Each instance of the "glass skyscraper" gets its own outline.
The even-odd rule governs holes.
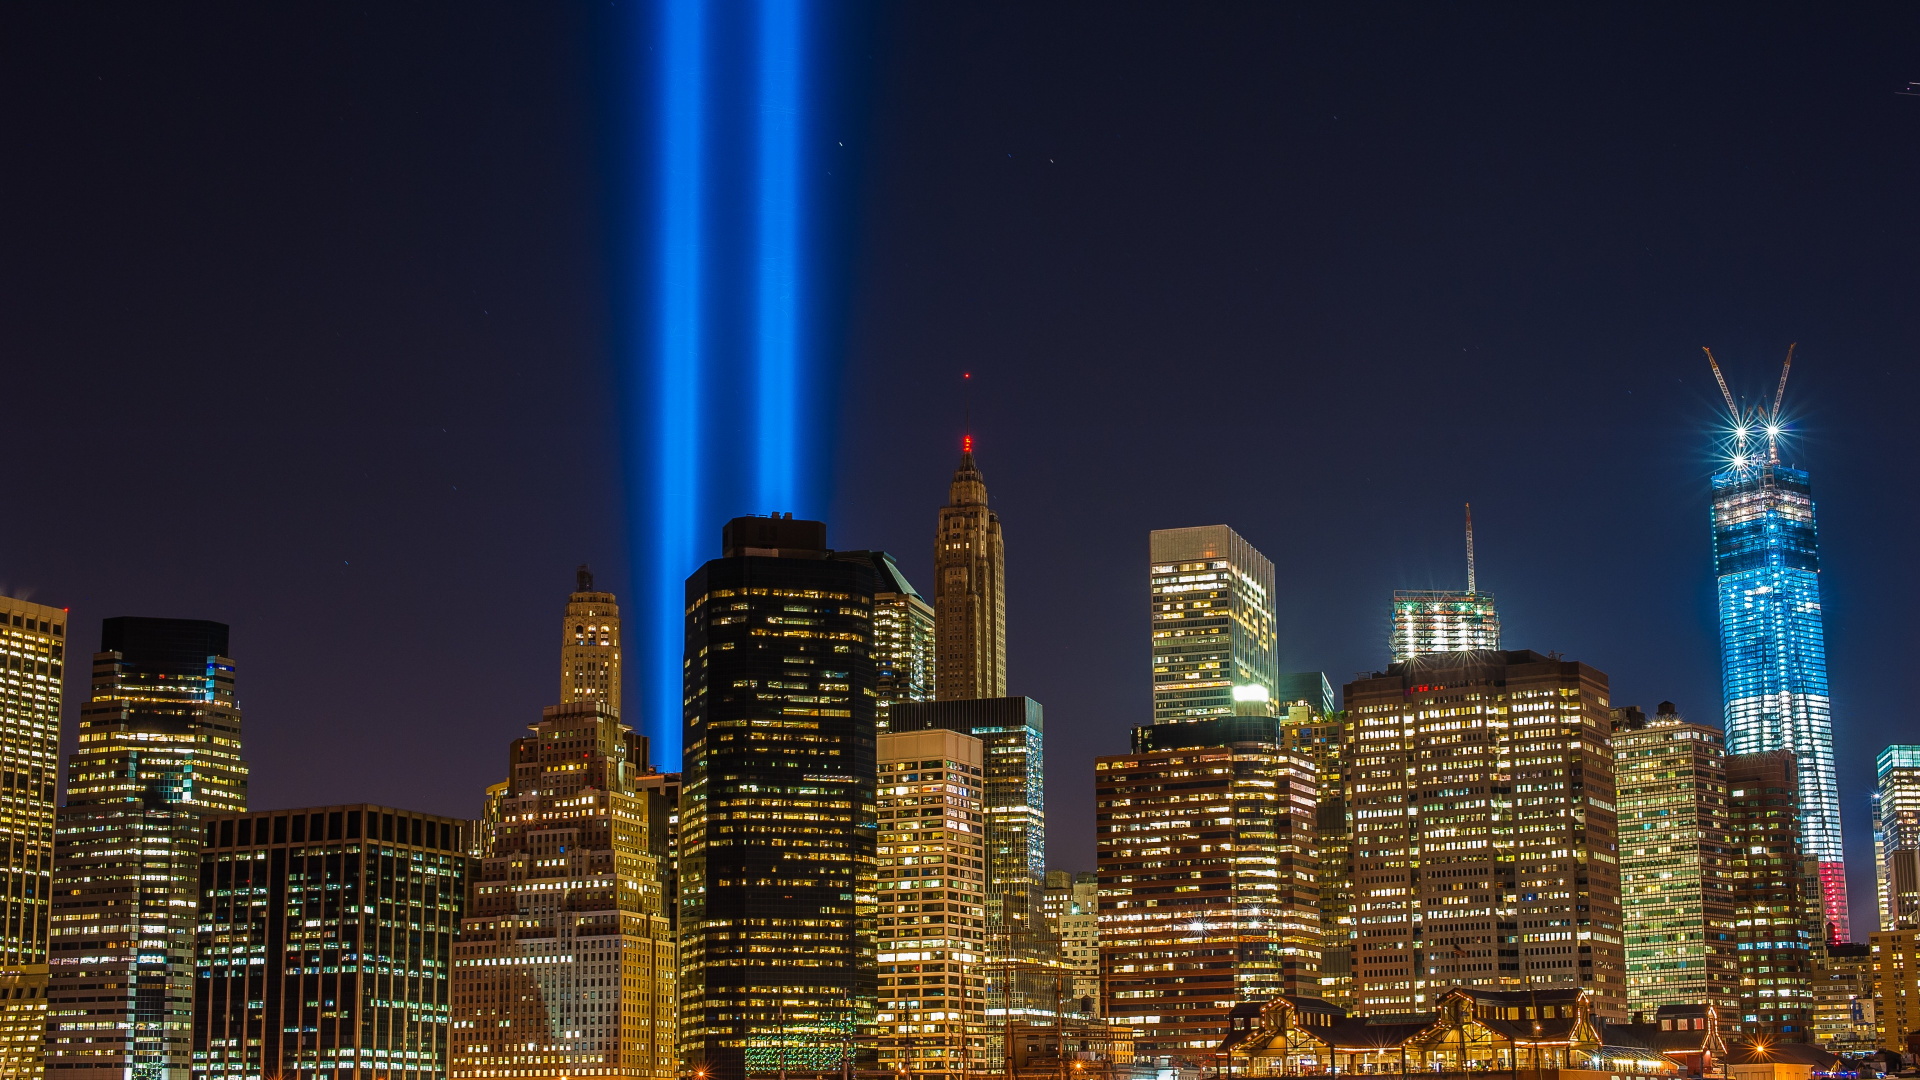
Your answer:
[[[1277,697],[1279,675],[1275,626],[1274,567],[1269,560],[1229,526],[1220,525],[1151,531],[1150,537],[1150,598],[1153,656],[1153,723],[1185,722],[1235,714],[1237,701],[1271,701]]]
[[[1726,743],[1731,755],[1790,749],[1796,757],[1802,832],[1806,852],[1818,860],[1821,893],[1829,940],[1849,940],[1849,921],[1820,598],[1817,528],[1807,472],[1773,462],[1772,455],[1744,454],[1712,478],[1712,533],[1720,615]]]

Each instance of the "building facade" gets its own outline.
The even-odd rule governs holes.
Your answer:
[[[987,1064],[986,999],[989,979],[985,904],[986,873],[983,752],[980,739],[942,728],[881,735],[878,739],[878,998],[877,1033],[880,1067],[927,1080],[959,1080]]]
[[[1624,941],[1619,896],[1611,719],[1606,675],[1587,665],[1523,651],[1429,653],[1346,685],[1344,697],[1353,731],[1346,803],[1352,823],[1353,1000],[1366,1014],[1423,1012],[1453,985],[1511,991],[1531,987],[1583,988],[1601,1017],[1626,1017]]]
[[[56,816],[47,1048],[48,1075],[76,1080],[188,1080],[192,1062],[195,953],[204,817],[246,811],[247,774],[227,626],[215,622],[127,617],[103,620],[101,649],[93,658],[91,698],[80,710],[78,748],[68,762],[67,800]]]
[[[614,715],[618,716],[622,700],[620,618],[615,596],[611,593],[595,590],[593,576],[588,566],[582,565],[576,570],[576,591],[569,596],[562,631],[562,659],[561,704],[596,699],[606,702]]]
[[[988,886],[987,897],[991,950],[997,956],[1013,954],[1032,960],[1047,952],[1048,938],[1043,914],[1046,837],[1044,773],[1044,718],[1041,704],[1024,697],[900,704],[895,708],[893,723],[897,732],[941,728],[973,735],[984,742],[987,819]]]
[[[1920,925],[1920,746],[1895,744],[1884,748],[1877,757],[1876,784],[1873,800],[1875,813],[1874,830],[1875,870],[1880,929],[1888,930]]]
[[[1742,977],[1739,1029],[1746,1035],[1795,1042],[1808,1042],[1812,1024],[1811,945],[1819,939],[1820,899],[1817,864],[1804,851],[1798,798],[1804,789],[1798,780],[1796,756],[1789,750],[1778,750],[1761,753],[1729,755],[1727,762],[1729,840],[1734,856],[1735,918]]]
[[[192,1068],[194,1078],[237,1080],[275,1076],[323,1076],[336,1080],[400,1077],[443,1080],[448,1076],[453,945],[467,898],[469,822],[369,804],[355,804],[205,818],[200,866]]]
[[[1920,930],[1899,929],[1870,933],[1868,943],[1873,971],[1875,1029],[1878,1048],[1907,1054],[1909,1037],[1920,1031]]]
[[[1802,834],[1807,853],[1819,861],[1823,912],[1831,940],[1850,940],[1838,783],[1835,767],[1819,581],[1818,536],[1808,474],[1759,455],[1743,456],[1712,478],[1711,520],[1723,660],[1724,726],[1729,753],[1746,754],[1785,749],[1797,756]]]
[[[1101,996],[1099,986],[1098,877],[1096,872],[1049,871],[1046,876],[1046,921],[1055,940],[1061,961],[1071,970],[1073,981],[1072,997],[1085,1004],[1090,1000],[1096,1010]]]
[[[876,1001],[875,848],[877,832],[872,604],[877,583],[869,560],[832,558],[823,522],[741,517],[725,526],[722,557],[706,564],[686,581],[685,761],[681,799],[682,1048],[684,1064],[716,1080],[736,1080],[751,1072],[835,1070],[851,1060],[856,1033],[873,1022]]]
[[[951,480],[948,504],[940,510],[935,551],[935,620],[937,701],[1004,697],[1006,693],[1006,656],[1004,550],[1001,523],[989,507],[984,478],[973,461],[971,436],[966,436],[958,469]]]
[[[1352,1006],[1353,864],[1352,827],[1347,801],[1347,774],[1354,729],[1346,712],[1324,714],[1296,701],[1286,706],[1281,731],[1284,746],[1309,762],[1315,772],[1317,804],[1314,830],[1322,946],[1319,998],[1344,1009]]]
[[[1652,1012],[1667,1004],[1710,1004],[1727,1017],[1739,1012],[1741,969],[1735,923],[1734,855],[1729,846],[1725,747],[1719,729],[1682,720],[1671,702],[1662,702],[1651,720],[1632,706],[1614,711],[1612,738],[1615,760],[1621,901],[1626,934],[1627,996],[1630,1010]]]
[[[1494,595],[1472,592],[1401,590],[1393,594],[1389,647],[1393,663],[1431,653],[1500,649],[1500,626]]]
[[[1273,564],[1229,526],[1220,525],[1151,531],[1149,587],[1153,674],[1153,723],[1170,723],[1234,715],[1238,702],[1279,700]]]
[[[54,842],[55,798],[68,614],[62,609],[0,596],[0,796],[0,827],[5,859],[0,864],[0,896],[5,897],[4,922],[0,922],[0,1075],[15,1077],[43,1076],[49,952],[49,910]]]
[[[1226,1037],[1234,1004],[1286,995],[1314,996],[1318,991],[1321,936],[1313,842],[1315,795],[1311,763],[1285,748],[1276,717],[1246,715],[1136,728],[1133,754],[1098,758],[1095,763],[1102,1016],[1140,1030],[1135,1054],[1163,1065],[1198,1067]]]
[[[936,636],[933,610],[904,575],[891,555],[884,552],[847,552],[835,557],[856,559],[864,555],[870,558],[876,576],[877,590],[874,597],[873,654],[876,684],[876,728],[881,733],[891,730],[891,707],[897,702],[925,702],[935,700]]]
[[[654,819],[639,778],[649,773],[645,739],[614,716],[604,700],[593,697],[543,709],[541,720],[509,747],[509,779],[490,788],[472,894],[453,945],[451,1075],[462,1080],[539,1076],[671,1078],[678,1075],[677,965],[653,834],[665,824]]]
[[[1872,951],[1869,943],[1834,943],[1816,942],[1812,950],[1813,968],[1812,975],[1814,1006],[1812,1026],[1812,1041],[1834,1053],[1867,1053],[1876,1049],[1878,1042],[1875,1015]]]

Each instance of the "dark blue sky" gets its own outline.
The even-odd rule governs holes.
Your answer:
[[[926,5],[842,9],[836,79],[864,90],[820,116],[816,138],[849,143],[832,179],[818,326],[834,362],[818,376],[839,420],[818,442],[834,544],[892,549],[922,586],[961,423],[958,372],[975,371],[978,456],[1007,532],[1011,688],[1047,705],[1052,861],[1092,866],[1091,756],[1119,751],[1148,710],[1143,572],[1148,528],[1227,521],[1277,563],[1285,663],[1347,676],[1383,664],[1390,591],[1461,584],[1460,502],[1474,502],[1482,586],[1498,593],[1510,646],[1559,651],[1610,673],[1617,703],[1674,701],[1696,719],[1720,708],[1705,493],[1718,396],[1698,349],[1712,344],[1738,389],[1768,394],[1788,341],[1800,342],[1789,400],[1820,511],[1829,655],[1858,932],[1871,907],[1866,799],[1876,749],[1920,734],[1906,689],[1920,585],[1904,567],[1920,522],[1898,475],[1918,433],[1920,99],[1895,93],[1920,71],[1920,14],[1902,7],[1529,10],[1438,5],[1316,13],[1299,6]],[[79,643],[116,613],[214,618],[232,623],[258,806],[369,798],[471,815],[513,737],[555,696],[557,617],[577,561],[626,596],[631,572],[621,433],[617,222],[625,199],[606,137],[613,50],[600,9],[464,5],[434,9],[12,8],[0,13],[0,331],[9,443],[0,589],[73,608]]]

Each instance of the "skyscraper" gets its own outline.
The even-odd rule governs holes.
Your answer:
[[[988,864],[987,910],[994,955],[1003,956],[1010,950],[1026,957],[1038,956],[1046,940],[1043,912],[1046,830],[1045,816],[1043,708],[1039,702],[1022,697],[896,704],[892,722],[897,732],[942,728],[979,737],[985,746],[986,845]]]
[[[1818,860],[1825,923],[1831,940],[1849,940],[1849,919],[1820,593],[1817,526],[1808,473],[1779,462],[1780,393],[1770,414],[1739,410],[1729,392],[1727,399],[1735,432],[1728,465],[1712,477],[1711,527],[1720,620],[1726,740],[1730,754],[1750,754],[1785,748],[1796,755],[1803,837],[1808,853]]]
[[[1277,700],[1279,671],[1275,625],[1274,569],[1270,561],[1227,525],[1155,530],[1150,534],[1150,596],[1153,660],[1153,722],[1159,724],[1234,715],[1236,702]]]
[[[926,1080],[958,1080],[986,1065],[985,1005],[986,995],[985,863],[982,746],[980,739],[943,728],[881,735],[878,739],[879,804],[878,881],[878,1008],[879,1066]]]
[[[1354,733],[1347,789],[1353,852],[1354,998],[1360,1012],[1403,1013],[1428,1009],[1452,985],[1516,991],[1532,987],[1586,990],[1600,1017],[1626,1017],[1624,953],[1615,849],[1614,778],[1607,677],[1588,665],[1514,650],[1437,653],[1414,658],[1347,685],[1344,696]]]
[[[872,603],[877,584],[870,560],[834,558],[827,548],[825,523],[784,518],[734,518],[723,530],[723,553],[686,580],[684,784],[681,795],[681,928],[683,1059],[715,1080],[740,1080],[748,1072],[834,1070],[846,1063],[856,1032],[873,1021],[875,1002],[875,844],[877,831]]]
[[[1874,825],[1875,865],[1880,930],[1920,927],[1920,745],[1890,745],[1877,756],[1877,782],[1873,798],[1875,814]]]
[[[1666,1004],[1711,1004],[1730,1016],[1740,1005],[1740,965],[1735,928],[1735,858],[1728,835],[1726,756],[1720,730],[1680,719],[1672,702],[1662,702],[1651,721],[1635,706],[1614,710],[1613,733],[1618,815],[1621,905],[1626,931],[1627,998],[1631,1010],[1653,1013]]]
[[[469,822],[364,804],[208,817],[204,826],[199,886],[196,996],[193,1027],[194,1075],[209,1080],[310,1076],[341,1080],[447,1080],[453,939],[459,929],[468,891]]]
[[[1430,653],[1501,649],[1500,626],[1494,595],[1478,591],[1470,505],[1466,511],[1467,589],[1463,592],[1440,590],[1396,590],[1393,599],[1389,646],[1393,663]]]
[[[522,1076],[674,1077],[678,1075],[677,968],[653,836],[665,824],[650,816],[652,801],[639,782],[648,769],[646,741],[596,697],[547,707],[539,721],[509,747],[509,779],[490,788],[472,896],[453,947],[451,1076],[462,1080]]]
[[[67,622],[65,610],[0,596],[0,796],[0,829],[7,840],[0,847],[0,896],[6,897],[4,920],[0,922],[0,1075],[15,1077],[43,1076],[45,1023],[48,983],[48,934],[58,748]]]
[[[1234,1004],[1286,995],[1318,996],[1321,943],[1313,841],[1315,802],[1313,768],[1305,758],[1284,748],[1279,721],[1271,715],[1243,715],[1135,728],[1133,754],[1096,758],[1101,971],[1106,1018],[1141,1029],[1135,1053],[1164,1065],[1197,1066],[1207,1061],[1226,1034]]]
[[[570,595],[563,624],[561,704],[596,698],[607,702],[612,713],[618,717],[621,705],[621,648],[619,611],[613,593],[595,591],[593,575],[587,566],[583,565],[576,570],[576,591]]]
[[[878,590],[874,598],[873,656],[876,670],[876,727],[882,733],[891,730],[890,711],[896,702],[922,702],[935,700],[935,623],[933,609],[904,576],[891,554],[880,552],[837,552],[836,558],[869,559],[875,571]]]
[[[1735,888],[1735,917],[1742,981],[1739,1030],[1748,1035],[1802,1043],[1810,1037],[1812,1018],[1811,949],[1819,919],[1818,867],[1805,852],[1797,799],[1804,788],[1796,777],[1797,761],[1790,750],[1727,757],[1728,815]]]
[[[94,655],[91,700],[81,708],[77,749],[68,763],[67,802],[57,813],[47,1044],[50,1075],[75,1080],[187,1080],[191,1067],[196,919],[204,816],[246,811],[247,779],[227,625],[205,621],[123,617],[104,620],[100,653]]]
[[[984,478],[973,461],[971,435],[964,437],[962,458],[950,483],[949,503],[940,510],[935,556],[936,698],[941,701],[1004,697],[1006,692],[1004,549],[999,519],[989,508]]]

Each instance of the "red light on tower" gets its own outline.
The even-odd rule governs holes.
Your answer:
[[[970,435],[965,435],[963,438],[963,452],[971,454],[972,440]]]

